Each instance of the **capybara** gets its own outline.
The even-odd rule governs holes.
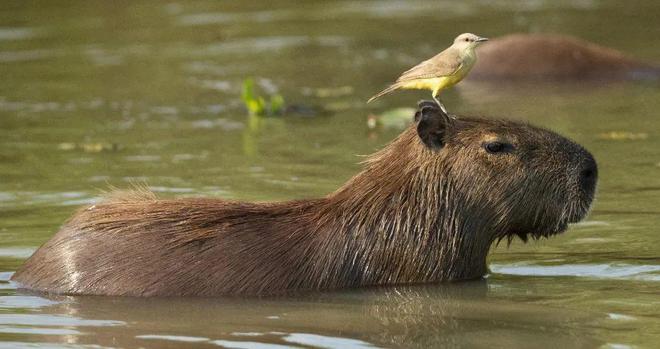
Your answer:
[[[269,203],[238,202],[212,198],[159,199],[149,192],[137,191],[112,195],[102,202],[80,210],[47,242],[37,250],[12,277],[21,288],[61,294],[161,296],[273,295],[310,290],[325,290],[366,286],[439,282],[480,278],[487,272],[486,257],[492,242],[517,236],[523,239],[546,237],[564,231],[569,223],[585,218],[593,200],[597,177],[596,161],[583,147],[551,131],[511,121],[463,117],[450,117],[442,112],[435,103],[423,101],[415,115],[416,121],[391,143],[368,159],[363,170],[336,191],[323,198]]]
[[[616,50],[585,41],[571,36],[544,34],[513,34],[493,39],[483,44],[479,52],[479,59],[469,76],[472,80],[532,80],[536,79],[565,80],[596,79],[594,80],[643,79],[657,78],[660,73],[657,66],[639,61]]]

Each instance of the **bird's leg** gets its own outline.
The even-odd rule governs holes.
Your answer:
[[[432,94],[432,97],[438,105],[443,112],[443,113],[448,114],[447,111],[444,106],[437,98],[435,94]]]

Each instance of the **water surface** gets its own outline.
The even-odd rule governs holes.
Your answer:
[[[557,32],[575,35],[623,50],[641,59],[660,61],[658,1],[460,1],[298,1],[246,2],[74,1],[30,2],[10,0],[0,3],[0,305],[0,348],[131,348],[389,348],[484,347],[610,348],[655,347],[660,340],[660,152],[660,87],[657,81],[583,84],[549,84],[465,83],[445,95],[444,102],[455,113],[512,118],[551,128],[585,145],[599,161],[600,180],[597,200],[590,218],[551,240],[498,246],[489,257],[491,273],[482,281],[441,285],[381,288],[317,294],[281,299],[148,299],[45,296],[18,292],[8,280],[12,272],[80,206],[96,201],[102,190],[143,182],[163,197],[210,196],[244,200],[278,200],[320,196],[332,191],[359,170],[360,155],[373,152],[397,135],[397,129],[368,130],[366,116],[397,107],[412,105],[426,93],[400,92],[368,106],[363,102],[406,68],[444,48],[458,32],[470,31],[492,37],[512,32]],[[262,91],[282,93],[289,102],[327,111],[318,115],[269,119],[256,126],[249,123],[240,102],[240,85],[245,77],[254,77]]]

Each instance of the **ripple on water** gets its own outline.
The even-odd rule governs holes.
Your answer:
[[[125,325],[125,322],[113,320],[99,320],[85,319],[64,315],[31,314],[0,314],[0,325],[8,325],[13,326],[17,325],[26,326],[88,326],[93,327],[116,326]]]
[[[626,344],[614,343],[608,343],[601,347],[604,349],[631,349],[635,347]]]
[[[216,340],[208,342],[225,348],[238,349],[297,349],[302,347],[288,345],[276,344],[257,342],[239,341],[221,340]]]
[[[196,192],[194,188],[176,187],[154,186],[148,186],[149,190],[156,193],[192,193]]]
[[[0,248],[0,258],[25,259],[27,259],[36,250],[33,248],[15,248],[9,247],[7,248]]]
[[[0,272],[0,290],[13,290],[16,288],[13,283],[12,284],[9,280],[13,274],[13,272]]]
[[[373,349],[377,347],[367,342],[359,340],[346,338],[325,336],[315,334],[301,333],[292,333],[282,338],[286,341],[303,345],[326,349],[337,349],[341,348],[350,349]]]
[[[660,265],[642,265],[620,264],[575,264],[553,265],[546,266],[526,264],[491,264],[490,268],[492,272],[502,274],[532,276],[567,276],[584,277],[606,279],[622,279],[648,281],[660,281]]]
[[[222,339],[218,340],[213,340],[203,337],[195,337],[171,335],[140,335],[135,337],[141,339],[149,339],[175,341],[182,342],[204,342],[228,348],[241,349],[283,349],[302,348],[311,347],[325,349],[373,349],[378,348],[370,343],[360,340],[347,338],[326,336],[316,334],[302,333],[292,333],[288,334],[280,332],[248,332],[244,333],[240,332],[231,333],[232,336],[243,337],[259,337],[267,335],[274,335],[287,344],[280,344],[261,342],[253,340],[247,341]]]
[[[66,205],[68,201],[74,201],[74,204],[78,204],[81,200],[85,201],[93,199],[88,195],[90,194],[83,192],[79,192],[70,191],[66,192],[55,192],[51,193],[29,192],[23,192],[19,194],[19,199],[25,197],[24,203],[31,204],[40,204],[49,203],[64,204]]]
[[[623,321],[633,321],[638,319],[636,317],[622,314],[614,313],[609,313],[608,316],[608,318],[612,320]]]
[[[38,30],[31,28],[21,27],[23,28],[17,27],[6,27],[4,28],[0,28],[0,40],[22,40],[31,38],[37,36]]]
[[[598,221],[586,220],[588,221],[583,221],[571,224],[572,227],[604,227],[612,225],[608,222],[604,221]]]
[[[309,45],[332,46],[330,47],[345,46],[349,40],[340,36],[318,36],[314,37],[302,36],[270,36],[268,37],[259,37],[238,39],[209,45],[200,53],[216,55],[225,55],[229,53],[262,52],[282,50],[282,49]]]
[[[123,158],[127,161],[134,162],[156,162],[161,161],[161,156],[159,155],[131,155],[130,156],[126,156]]]
[[[208,156],[209,152],[204,151],[199,154],[190,154],[186,153],[178,154],[174,154],[172,157],[172,162],[181,162],[195,160],[205,160]]]
[[[84,192],[56,192],[52,193],[34,192],[16,192],[11,194],[0,193],[0,206],[5,205],[10,205],[14,206],[19,205],[35,205],[50,204],[60,206],[84,205],[96,203],[97,199]]]
[[[18,62],[31,61],[45,59],[55,57],[61,55],[59,51],[43,49],[35,49],[33,50],[11,51],[0,51],[0,62],[7,63],[14,62]]]
[[[135,338],[144,339],[157,339],[173,341],[184,342],[204,342],[209,341],[209,338],[201,337],[186,336],[168,335],[139,335]]]
[[[251,23],[258,22],[265,23],[300,20],[311,21],[322,21],[335,18],[345,19],[358,15],[361,19],[368,18],[417,18],[433,13],[452,17],[470,15],[477,11],[477,6],[455,2],[448,3],[442,2],[427,2],[389,1],[349,1],[329,7],[325,6],[314,11],[302,11],[285,9],[268,11],[234,12],[211,12],[181,15],[177,19],[177,24],[183,26],[197,26],[242,23],[247,22]]]
[[[0,333],[22,334],[41,335],[77,335],[82,334],[80,331],[69,329],[45,328],[33,327],[12,327],[0,326]]]
[[[9,281],[11,277],[14,273],[15,272],[0,272],[0,281]]]
[[[0,296],[0,308],[19,308],[23,309],[30,308],[35,309],[53,305],[60,303],[58,302],[35,296]]]
[[[28,342],[10,342],[6,341],[4,342],[0,342],[0,349],[32,349],[36,348],[41,349],[107,349],[112,349],[113,347],[102,346],[93,344],[92,345],[76,344],[62,344],[58,343],[36,342],[26,343]]]
[[[0,192],[0,201],[13,201],[16,199],[16,195],[14,193],[4,192]]]
[[[196,120],[191,122],[191,127],[194,128],[208,129],[213,128],[220,128],[227,131],[239,130],[244,128],[245,126],[243,123],[223,118],[218,118],[216,119],[204,119]]]
[[[276,10],[272,11],[237,12],[232,13],[222,12],[212,12],[184,15],[180,16],[177,20],[177,24],[184,26],[194,26],[216,24],[222,24],[246,22],[269,22],[294,20],[300,16],[301,14],[294,11],[284,10]]]

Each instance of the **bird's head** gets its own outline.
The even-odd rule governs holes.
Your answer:
[[[454,41],[453,45],[461,49],[474,49],[483,42],[488,41],[488,38],[478,36],[474,34],[470,33],[463,33],[456,37]]]

